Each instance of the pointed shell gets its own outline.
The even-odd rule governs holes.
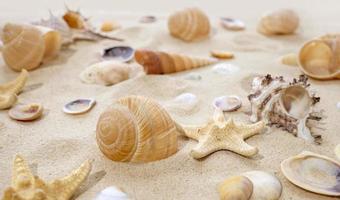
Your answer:
[[[197,68],[211,64],[216,62],[216,60],[212,59],[197,58],[173,53],[168,53],[160,51],[155,51],[140,49],[135,51],[135,59],[139,64],[143,66],[147,74],[166,74],[178,72],[192,69]]]
[[[97,124],[96,136],[98,145],[101,151],[110,159],[114,161],[131,162],[147,162],[154,161],[166,158],[177,152],[177,129],[175,123],[168,114],[158,103],[151,99],[145,97],[133,96],[128,96],[117,101],[105,111],[101,114]]]
[[[336,161],[325,156],[306,151],[305,151],[300,154],[289,158],[285,160],[281,163],[281,170],[287,179],[294,184],[306,190],[320,194],[332,196],[340,196],[340,181],[339,177],[340,173],[340,163]]]
[[[200,40],[205,38],[209,36],[210,30],[210,23],[208,18],[204,12],[197,8],[188,8],[174,13],[169,17],[168,22],[168,28],[170,32],[171,35],[175,37],[188,42],[193,41]]]
[[[127,200],[129,199],[126,193],[125,193],[120,189],[114,186],[111,186],[106,188],[99,193],[95,199],[96,200]]]
[[[42,114],[43,112],[43,108],[41,104],[33,103],[29,103],[31,104],[20,104],[15,106],[10,109],[8,113],[10,117],[11,118],[20,121],[32,121],[39,118]]]
[[[218,97],[213,100],[213,106],[222,110],[223,111],[228,111],[226,112],[234,111],[240,108],[242,104],[242,102],[241,100],[238,96],[232,95],[228,96],[224,96]]]
[[[287,34],[291,34],[295,32],[299,25],[299,18],[296,12],[292,10],[288,9],[280,9],[264,14],[261,18],[257,28],[259,32],[265,35],[272,35]]]
[[[87,112],[92,109],[96,102],[94,99],[88,98],[90,99],[78,99],[70,102],[66,104],[63,108],[63,112],[69,114],[73,114],[73,115],[86,113]]]
[[[247,177],[243,176],[234,176],[227,179],[219,186],[218,190],[220,195],[220,199],[223,200],[249,200],[253,192],[253,185],[252,183]]]

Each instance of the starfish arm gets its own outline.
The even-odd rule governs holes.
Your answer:
[[[15,79],[5,84],[1,85],[0,86],[0,91],[8,93],[13,93],[17,94],[17,93],[21,92],[21,91],[25,85],[26,82],[28,78],[28,73],[27,71],[23,69],[21,72],[21,74]]]
[[[243,139],[246,139],[252,136],[257,134],[262,131],[265,127],[265,123],[264,121],[260,121],[254,124],[246,124],[238,125],[237,128],[242,135]]]
[[[35,183],[34,182],[34,177],[25,161],[20,155],[16,155],[15,159],[14,160],[13,172],[12,179],[12,186],[15,188],[19,188],[23,186],[25,186],[21,184],[26,184],[26,186],[28,182],[31,184]]]
[[[214,138],[208,135],[204,136],[206,137],[200,139],[198,145],[194,148],[192,150],[190,154],[193,158],[198,159],[205,157],[212,153],[221,149],[220,145],[215,141],[214,142]]]
[[[255,147],[251,146],[244,141],[241,137],[235,136],[228,140],[230,142],[225,143],[223,148],[231,151],[244,156],[249,157],[254,155],[258,153],[258,149]]]
[[[213,119],[215,123],[220,124],[225,123],[226,121],[226,119],[225,118],[222,110],[218,108],[216,108],[214,112]]]
[[[206,125],[196,126],[197,125],[189,126],[185,126],[183,127],[185,136],[189,137],[190,138],[195,140],[199,140],[199,136],[200,138],[201,136],[206,134],[207,130],[209,130],[210,126],[210,124],[204,124]]]

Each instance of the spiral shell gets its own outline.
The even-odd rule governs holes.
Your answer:
[[[154,51],[142,49],[135,51],[135,59],[139,64],[143,66],[147,74],[166,74],[178,72],[192,69],[208,65],[218,61],[214,59],[198,58],[172,53],[168,53],[160,51]]]
[[[166,158],[177,152],[177,130],[176,125],[167,112],[157,103],[153,100],[145,97],[135,96],[130,96],[119,99],[103,113],[101,115],[97,124],[96,136],[98,145],[101,151],[110,159],[115,161],[130,162],[147,162],[154,161]]]
[[[178,11],[171,15],[168,20],[168,28],[170,32],[171,35],[175,37],[188,42],[193,41],[200,40],[205,38],[209,36],[210,30],[210,23],[208,18],[205,13],[201,10],[197,8],[189,8],[179,11]]]

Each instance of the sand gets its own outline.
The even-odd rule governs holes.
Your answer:
[[[322,129],[312,129],[323,136],[322,145],[314,145],[281,130],[274,128],[247,140],[250,145],[258,147],[260,153],[252,158],[246,158],[228,151],[219,151],[202,160],[196,160],[189,156],[189,152],[197,143],[192,140],[180,138],[179,152],[165,160],[144,164],[118,163],[105,158],[97,147],[95,139],[95,128],[100,113],[117,98],[129,95],[141,95],[153,98],[165,106],[178,95],[188,92],[195,94],[199,99],[198,109],[186,112],[176,109],[169,109],[171,116],[181,124],[196,124],[206,122],[213,114],[212,100],[218,96],[235,94],[241,97],[243,106],[239,111],[224,115],[228,117],[232,116],[237,120],[249,123],[249,116],[243,112],[249,110],[248,87],[244,86],[250,75],[270,73],[274,75],[281,75],[289,79],[296,77],[301,73],[298,68],[280,64],[279,57],[287,53],[296,52],[304,41],[327,32],[335,32],[339,30],[339,18],[335,18],[340,7],[337,1],[300,1],[296,2],[276,1],[259,1],[254,5],[248,5],[250,1],[226,1],[222,4],[217,1],[180,1],[158,2],[149,0],[134,4],[130,1],[111,2],[107,1],[99,3],[74,1],[70,2],[72,6],[81,7],[84,13],[94,16],[93,20],[97,22],[101,19],[114,18],[123,24],[123,29],[114,35],[126,38],[126,43],[136,47],[145,47],[199,56],[208,56],[209,51],[213,49],[227,50],[235,53],[235,59],[225,62],[241,68],[230,73],[219,74],[213,71],[211,66],[192,71],[165,76],[145,76],[129,80],[110,87],[82,83],[78,76],[86,67],[98,60],[98,53],[102,47],[119,44],[118,42],[102,41],[97,43],[79,42],[62,52],[56,60],[45,64],[31,73],[26,89],[19,97],[19,102],[41,102],[46,110],[42,119],[31,123],[21,123],[9,119],[6,111],[0,111],[0,123],[5,124],[0,130],[0,192],[9,185],[13,158],[18,153],[24,156],[42,178],[48,180],[65,175],[73,169],[78,167],[85,159],[95,159],[89,186],[81,191],[77,199],[93,199],[100,190],[112,185],[118,186],[124,189],[128,195],[135,199],[218,199],[217,185],[229,176],[252,170],[264,170],[275,174],[283,184],[283,191],[281,199],[318,200],[336,199],[307,192],[293,185],[285,178],[280,170],[280,162],[285,159],[302,151],[307,150],[335,158],[333,149],[340,141],[338,130],[340,113],[335,104],[340,100],[340,80],[324,81],[311,80],[313,90],[322,98],[316,109],[324,111],[325,118],[317,125]],[[211,17],[213,33],[209,39],[195,43],[185,43],[171,37],[166,28],[166,15],[174,9],[195,4],[203,8]],[[289,36],[280,36],[267,38],[256,33],[255,29],[258,18],[264,11],[281,7],[293,7],[301,17],[301,25],[296,34]],[[1,23],[13,19],[24,20],[26,15],[35,18],[46,16],[48,7],[62,12],[63,2],[35,0],[22,6],[15,6],[23,1],[0,2]],[[62,111],[62,106],[69,101],[81,97],[91,97],[97,99],[97,104],[91,112],[78,116],[65,115]],[[230,32],[222,29],[218,24],[217,17],[224,15],[238,17],[246,22],[247,30],[239,32]],[[14,78],[17,74],[9,69],[0,57],[0,83]],[[140,25],[136,22],[141,15],[155,13],[161,18],[155,24]],[[193,72],[200,75],[202,80],[186,80],[187,74]]]

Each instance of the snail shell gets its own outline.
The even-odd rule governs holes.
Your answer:
[[[147,162],[154,161],[166,158],[177,152],[177,130],[176,125],[167,112],[157,103],[153,100],[148,98],[137,96],[128,96],[117,101],[105,111],[101,115],[97,124],[96,136],[98,145],[101,151],[110,159],[115,161],[130,162]]]
[[[168,20],[168,28],[170,32],[171,35],[175,37],[188,42],[193,41],[200,40],[205,38],[209,36],[210,30],[210,23],[208,18],[205,13],[201,10],[197,8],[189,8],[179,11],[178,11],[171,15]]]
[[[2,38],[4,45],[2,52],[4,60],[9,67],[16,71],[20,71],[23,69],[32,70],[38,67],[45,59],[49,59],[55,56],[59,52],[61,45],[61,37],[58,32],[48,28],[38,26],[8,23],[4,26]]]

